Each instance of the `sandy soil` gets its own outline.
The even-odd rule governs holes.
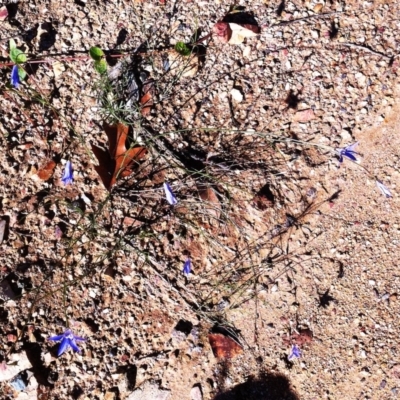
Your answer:
[[[0,252],[0,399],[215,399],[331,399],[395,399],[400,396],[399,325],[400,276],[397,271],[400,239],[400,135],[399,27],[400,9],[398,2],[287,2],[239,1],[261,26],[261,34],[237,46],[206,39],[198,73],[188,78],[162,68],[177,41],[188,41],[198,27],[203,38],[230,9],[224,1],[32,1],[5,2],[9,16],[0,23],[1,63],[8,62],[8,38],[13,37],[30,57],[47,61],[26,66],[30,78],[17,91],[9,85],[10,65],[1,69],[0,219],[7,222]],[[132,175],[119,180],[110,195],[97,174],[91,145],[107,147],[100,109],[93,86],[100,79],[86,53],[95,44],[106,50],[133,52],[140,47],[138,63],[155,81],[154,103],[149,114],[135,118],[132,131],[149,153]],[[217,326],[232,327],[244,351],[231,358],[215,358],[210,343],[210,331]],[[80,353],[67,352],[57,358],[57,344],[46,339],[68,328],[87,339]],[[339,165],[336,150],[359,141],[356,164],[347,159]],[[74,165],[74,183],[65,187],[60,179],[67,159]],[[173,208],[165,201],[162,182],[169,181],[179,201]],[[39,178],[50,159],[57,165],[48,181]],[[289,363],[288,358],[293,343],[301,349],[301,357]],[[192,259],[192,272],[187,279],[181,271],[188,256]],[[379,179],[393,195],[387,199],[376,186]]]

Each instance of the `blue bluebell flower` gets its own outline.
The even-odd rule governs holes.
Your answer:
[[[73,182],[73,172],[72,163],[69,161],[67,161],[62,178],[61,179],[64,184],[65,185],[72,184]]]
[[[165,182],[163,186],[164,186],[164,189],[167,201],[170,205],[176,205],[178,201],[173,192],[169,184]]]
[[[76,352],[80,352],[80,350],[75,342],[80,341],[87,341],[84,338],[74,335],[72,331],[68,329],[61,335],[53,336],[48,338],[48,340],[57,341],[61,341],[58,351],[58,356],[60,356],[70,347]]]
[[[356,154],[355,148],[358,146],[359,142],[354,143],[346,147],[341,149],[337,149],[337,150],[339,157],[339,162],[342,163],[344,158],[342,157],[346,157],[353,161],[357,162],[357,159],[355,155],[359,154],[357,152]]]
[[[392,196],[392,195],[389,189],[378,180],[377,179],[376,183],[378,187],[386,198],[391,198]]]
[[[20,79],[18,70],[18,66],[16,65],[14,65],[12,69],[11,76],[11,83],[14,87],[18,89],[18,88],[20,84]]]
[[[300,358],[301,357],[301,353],[299,347],[297,345],[293,344],[291,350],[291,351],[288,357],[288,361],[291,361],[296,358]]]
[[[189,258],[187,258],[186,262],[184,264],[183,271],[182,271],[185,276],[188,277],[191,271],[191,259]]]

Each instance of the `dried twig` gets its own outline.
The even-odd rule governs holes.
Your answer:
[[[340,45],[352,48],[360,49],[364,51],[387,59],[390,61],[392,61],[394,57],[393,56],[389,56],[380,52],[374,50],[368,47],[356,44],[350,43],[338,43],[334,45]]]
[[[272,25],[271,28],[279,26],[289,25],[290,24],[308,20],[310,19],[319,18],[325,18],[330,16],[333,15],[343,13],[340,11],[336,12],[331,12],[319,14],[312,15],[305,17],[297,19],[286,21],[285,21]]]

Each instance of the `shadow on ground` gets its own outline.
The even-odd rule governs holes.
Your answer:
[[[282,374],[264,374],[258,377],[250,377],[247,382],[238,385],[226,392],[218,394],[213,400],[293,400],[300,400],[299,397],[291,387],[289,380]]]

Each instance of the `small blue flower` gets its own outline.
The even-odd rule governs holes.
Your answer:
[[[11,76],[11,83],[14,87],[18,89],[18,88],[20,84],[20,79],[18,71],[18,66],[16,65],[14,65],[12,69]]]
[[[393,197],[391,193],[388,188],[384,185],[378,180],[377,179],[376,183],[378,187],[386,198],[390,198]]]
[[[183,271],[182,271],[185,276],[188,277],[191,271],[191,260],[189,257],[184,264]]]
[[[65,185],[72,184],[73,182],[73,172],[72,163],[69,161],[67,161],[62,178],[61,179],[64,184]]]
[[[80,352],[80,350],[77,345],[75,341],[87,341],[84,338],[74,335],[70,329],[68,329],[61,335],[53,336],[48,338],[48,340],[57,341],[61,341],[58,351],[58,356],[60,356],[70,347],[76,352]]]
[[[358,154],[357,152],[356,154],[355,148],[358,146],[359,142],[357,142],[353,144],[341,149],[337,149],[337,150],[339,157],[339,162],[342,163],[343,161],[343,157],[346,157],[353,161],[357,162],[357,158],[354,156]]]
[[[296,358],[300,358],[301,357],[301,353],[299,348],[296,344],[292,345],[291,351],[288,357],[288,361],[291,361]]]
[[[163,186],[164,186],[164,189],[167,201],[170,205],[176,205],[178,201],[173,192],[169,184],[165,182]]]

